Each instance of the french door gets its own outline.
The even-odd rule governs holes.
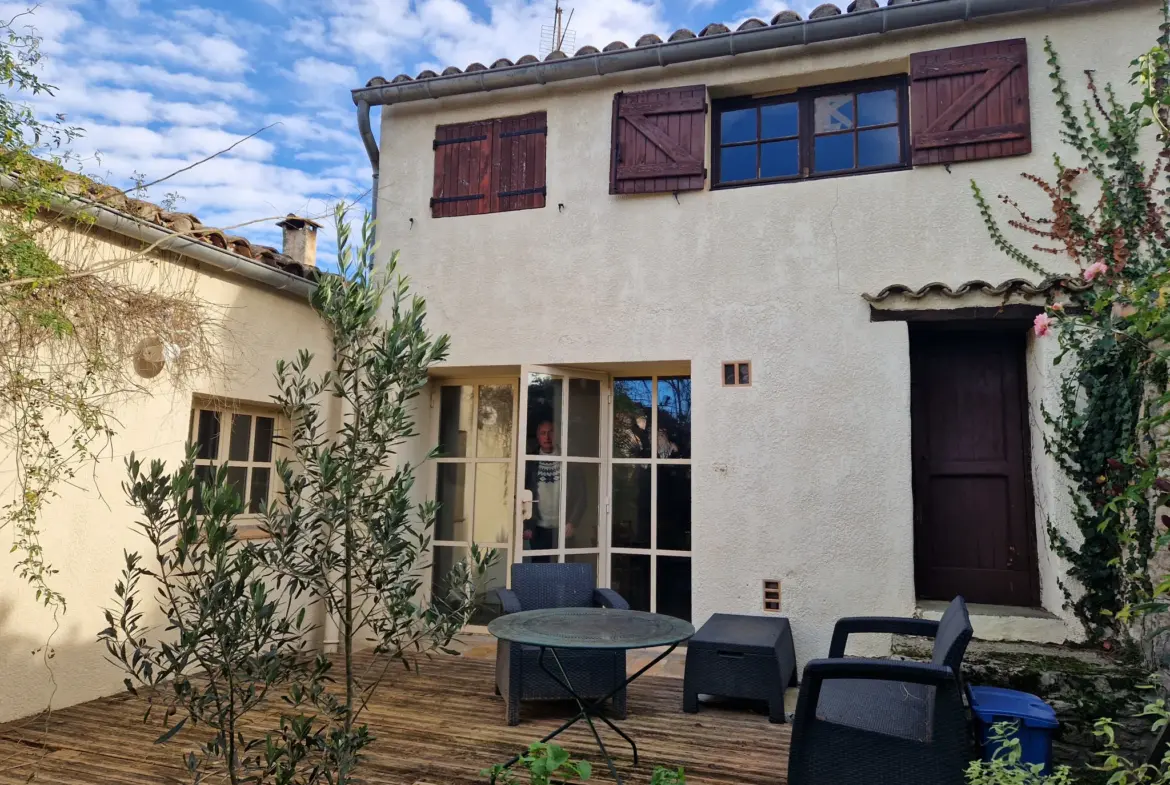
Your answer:
[[[605,501],[607,446],[606,442],[609,383],[607,375],[549,366],[522,366],[520,377],[517,485],[515,516],[516,559],[526,562],[571,562],[592,564],[599,585],[604,585]]]

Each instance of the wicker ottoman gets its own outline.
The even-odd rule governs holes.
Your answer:
[[[785,689],[798,683],[793,639],[787,618],[714,614],[688,642],[685,667],[683,710],[691,714],[698,711],[700,694],[730,698],[768,701],[770,722],[785,723],[784,702]]]

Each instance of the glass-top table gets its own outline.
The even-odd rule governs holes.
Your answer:
[[[696,631],[689,622],[669,616],[638,611],[607,608],[552,608],[506,614],[489,622],[488,631],[501,641],[540,647],[539,665],[543,671],[569,693],[578,706],[578,714],[541,740],[546,743],[583,719],[588,723],[613,778],[620,785],[622,781],[593,721],[598,718],[622,737],[632,747],[634,764],[638,764],[637,746],[630,737],[601,712],[601,706],[672,652],[678,644],[692,637]],[[574,689],[556,654],[557,649],[632,650],[666,646],[664,651],[603,698],[596,700],[583,699]],[[504,766],[508,768],[520,759],[518,754]],[[548,666],[547,659],[552,659],[556,672]]]

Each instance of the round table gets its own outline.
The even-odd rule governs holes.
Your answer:
[[[500,641],[540,647],[538,662],[542,670],[568,692],[578,706],[578,714],[540,741],[547,742],[583,719],[588,723],[616,783],[623,783],[593,721],[597,717],[631,745],[635,766],[639,762],[636,743],[601,712],[601,707],[611,698],[667,656],[681,643],[694,635],[695,631],[690,622],[664,615],[623,609],[579,608],[553,608],[519,612],[500,616],[489,623],[488,631]],[[633,650],[653,647],[668,647],[602,699],[584,700],[574,689],[556,654],[557,649]],[[546,654],[550,657],[560,674],[555,673],[546,664]],[[509,768],[520,759],[518,754],[504,766]]]

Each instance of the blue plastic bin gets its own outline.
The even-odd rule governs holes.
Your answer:
[[[1008,689],[988,687],[971,687],[969,691],[971,707],[977,719],[984,760],[992,760],[1001,745],[989,741],[989,734],[994,723],[1013,722],[1017,724],[1017,730],[1010,738],[1020,738],[1021,763],[1029,764],[1042,763],[1046,773],[1050,771],[1053,732],[1059,725],[1054,709],[1035,695]]]

